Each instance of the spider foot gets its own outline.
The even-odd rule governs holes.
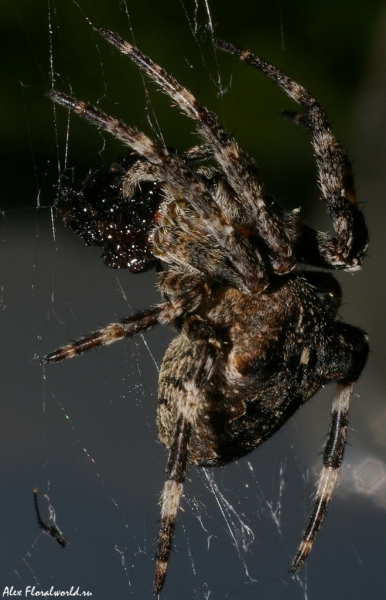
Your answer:
[[[303,540],[300,545],[290,570],[290,572],[294,574],[297,573],[304,563],[313,546],[313,542],[307,540]]]

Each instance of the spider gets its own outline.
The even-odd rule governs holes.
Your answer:
[[[44,363],[54,363],[126,337],[132,337],[161,324],[173,326],[179,332],[166,351],[160,372],[157,414],[158,436],[169,452],[161,503],[161,518],[153,590],[159,594],[165,580],[175,522],[189,465],[210,467],[226,464],[247,454],[277,431],[293,413],[327,383],[336,383],[323,461],[312,510],[290,571],[297,572],[311,551],[336,483],[343,458],[350,401],[354,383],[359,378],[368,357],[368,341],[365,332],[338,319],[337,313],[341,303],[341,286],[326,269],[357,271],[368,247],[368,235],[363,215],[357,204],[349,158],[332,133],[323,109],[303,87],[262,59],[225,41],[216,41],[217,48],[235,56],[265,74],[301,106],[302,114],[286,113],[287,118],[309,130],[316,159],[319,184],[337,237],[314,230],[301,221],[296,211],[288,212],[266,193],[258,178],[256,164],[224,129],[217,118],[167,72],[117,34],[101,28],[99,34],[138,65],[185,114],[194,119],[203,143],[183,155],[157,144],[140,131],[86,103],[54,90],[49,92],[50,98],[121,140],[133,153],[135,160],[118,168],[120,180],[114,180],[118,217],[131,202],[142,205],[151,189],[159,198],[143,232],[144,240],[137,245],[152,249],[138,270],[148,267],[147,260],[166,263],[169,268],[158,274],[158,284],[163,300],[161,304],[109,325],[44,357]],[[94,234],[104,230],[102,216],[95,226]],[[325,270],[299,270],[299,263]],[[209,160],[217,166],[199,164]],[[127,267],[131,257],[129,247]]]

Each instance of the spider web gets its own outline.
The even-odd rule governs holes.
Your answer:
[[[286,196],[292,209],[301,201],[304,214],[312,215],[303,198],[317,199],[309,140],[277,119],[277,112],[289,103],[265,80],[214,53],[214,34],[251,47],[282,64],[287,58],[290,72],[292,31],[283,6],[231,6],[232,19],[209,0],[147,3],[53,0],[44,4],[10,2],[10,17],[24,61],[9,77],[17,101],[25,154],[7,165],[1,225],[0,305],[2,309],[2,384],[4,412],[2,434],[2,560],[0,589],[35,587],[36,591],[78,589],[91,592],[94,598],[150,598],[159,515],[158,501],[166,460],[165,451],[157,441],[155,413],[158,366],[173,334],[160,327],[141,338],[41,370],[37,358],[75,337],[157,302],[154,272],[135,276],[103,267],[100,248],[86,248],[51,212],[58,182],[68,185],[82,180],[89,168],[107,168],[122,152],[121,146],[75,117],[53,107],[42,95],[51,85],[97,104],[163,142],[182,150],[197,143],[193,126],[128,63],[122,60],[93,33],[91,24],[115,29],[162,64],[215,111],[261,166],[261,177],[279,198]],[[337,588],[355,598],[366,583],[380,578],[378,571],[361,571],[363,583],[348,580],[353,567],[378,560],[373,549],[349,533],[358,523],[350,499],[361,499],[362,510],[370,506],[384,516],[385,462],[380,453],[384,431],[373,418],[372,452],[362,443],[363,433],[350,432],[350,442],[355,441],[347,472],[309,566],[295,580],[287,573],[308,510],[313,484],[320,467],[320,451],[328,425],[328,412],[332,389],[328,388],[308,405],[270,441],[245,459],[217,470],[189,471],[163,598],[312,599],[331,597]],[[39,488],[39,507],[44,522],[58,526],[69,545],[65,551],[38,527],[31,490]],[[327,582],[324,574],[338,564],[340,570]],[[326,228],[323,205],[314,217]],[[39,41],[31,22],[43,22]],[[346,319],[365,326],[355,313]],[[309,181],[295,175],[309,171]],[[288,164],[278,164],[282,152]],[[251,131],[250,117],[258,128]],[[276,177],[284,169],[283,180]]]

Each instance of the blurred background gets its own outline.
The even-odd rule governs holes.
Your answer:
[[[305,568],[293,579],[288,572],[309,507],[321,460],[333,392],[331,385],[308,402],[273,439],[239,462],[217,470],[190,471],[162,599],[270,599],[385,598],[386,473],[385,336],[385,216],[384,184],[386,161],[386,5],[381,0],[292,2],[192,0],[141,1],[61,0],[42,2],[2,0],[0,11],[2,57],[0,96],[1,168],[2,172],[0,260],[1,353],[0,486],[0,592],[6,587],[68,590],[73,586],[92,593],[95,599],[151,598],[153,560],[166,455],[156,436],[155,417],[158,369],[173,334],[160,328],[140,338],[43,370],[38,359],[68,340],[157,302],[154,272],[138,275],[107,269],[100,260],[101,248],[87,248],[52,212],[59,184],[78,186],[90,169],[107,169],[124,151],[121,145],[63,109],[55,108],[43,94],[52,87],[71,93],[182,151],[197,143],[193,125],[129,63],[95,34],[91,25],[110,28],[137,45],[168,70],[216,113],[245,150],[255,157],[265,187],[289,208],[301,207],[302,216],[317,229],[331,230],[316,183],[314,162],[308,135],[279,118],[279,110],[296,107],[262,75],[213,50],[213,36],[229,40],[266,58],[309,89],[327,111],[334,130],[353,160],[359,199],[364,209],[372,239],[363,272],[338,275],[344,289],[343,319],[370,331],[371,356],[353,398],[344,469],[324,526]],[[69,544],[65,551],[38,527],[31,492],[38,486],[40,510],[47,524],[52,513]]]

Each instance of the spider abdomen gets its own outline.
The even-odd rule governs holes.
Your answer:
[[[248,453],[277,431],[291,415],[323,386],[332,381],[357,380],[368,355],[367,337],[360,329],[340,322],[328,314],[324,304],[312,286],[297,274],[291,276],[261,294],[246,294],[233,288],[219,290],[219,294],[200,310],[200,318],[206,321],[216,331],[221,331],[221,349],[218,353],[211,378],[202,393],[198,417],[192,434],[189,458],[191,465],[216,466],[230,462]],[[167,350],[161,369],[159,381],[158,428],[161,441],[169,448],[173,440],[176,415],[179,410],[179,396],[183,389],[185,377],[194,359],[196,340],[192,340],[184,333],[180,333]]]

